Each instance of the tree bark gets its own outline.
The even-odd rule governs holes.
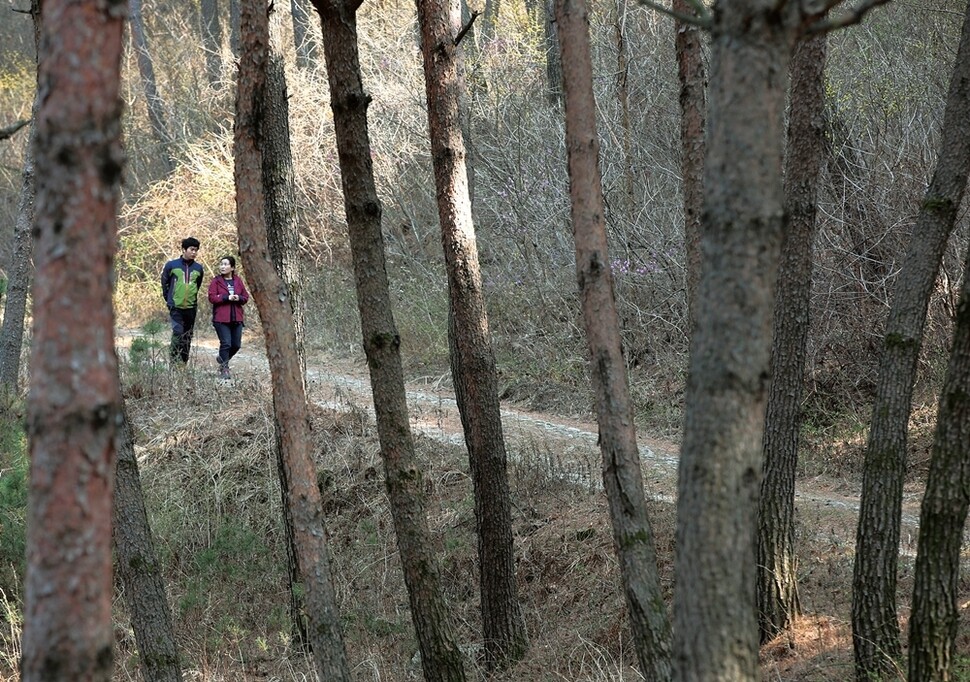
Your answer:
[[[164,110],[164,103],[158,91],[154,67],[145,32],[141,6],[141,0],[130,0],[129,22],[131,26],[132,40],[146,97],[147,110],[152,133],[161,153],[157,157],[162,164],[164,175],[169,175],[174,169],[174,163],[171,151],[171,137],[166,122]]]
[[[111,519],[116,430],[121,419],[118,368],[113,331],[112,287],[118,201],[124,158],[121,136],[120,68],[125,4],[46,0],[42,4],[38,84],[42,97],[37,110],[34,153],[36,180],[34,322],[27,427],[31,460],[21,678],[25,682],[64,680],[110,682],[113,668]]]
[[[268,246],[276,271],[289,301],[297,343],[295,349],[301,369],[301,375],[305,380],[306,368],[304,319],[299,272],[299,241],[295,218],[296,206],[290,138],[288,99],[283,57],[279,49],[281,16],[276,12],[270,16],[270,40],[266,74],[263,176]],[[287,496],[290,489],[278,431],[276,437],[276,452],[283,502],[284,533],[286,537],[288,592],[290,596],[291,638],[295,647],[302,648],[308,644],[308,639],[302,593],[303,580],[297,561],[298,554],[293,529],[293,523]]]
[[[789,60],[800,20],[796,3],[768,3],[757,0],[718,1],[714,6],[704,209],[701,225],[702,270],[697,301],[697,325],[692,336],[678,487],[679,494],[673,625],[675,680],[758,680],[758,628],[756,612],[756,542],[763,431],[775,284],[784,224],[782,185],[783,124]]]
[[[269,251],[265,220],[264,173],[267,117],[267,64],[269,57],[268,8],[264,0],[243,0],[240,4],[240,28],[241,52],[234,138],[237,219],[240,253],[244,260],[263,327],[273,386],[273,404],[287,490],[285,496],[292,525],[298,567],[305,581],[305,600],[309,624],[308,636],[318,677],[322,680],[351,680],[332,580],[327,537],[315,467],[312,459],[309,417],[302,366],[296,350],[298,343],[287,288],[278,274]]]
[[[913,387],[929,301],[946,246],[965,192],[970,164],[970,135],[966,129],[970,114],[970,40],[966,20],[949,88],[936,169],[919,211],[906,258],[899,274],[883,345],[878,385],[865,457],[853,581],[852,625],[857,679],[861,682],[883,674],[895,674],[902,654],[896,599],[901,507],[906,463],[908,429]]]
[[[141,486],[131,425],[122,406],[122,419],[118,430],[113,533],[117,556],[117,564],[142,665],[142,672],[145,682],[182,682],[182,672],[164,583],[156,553]]]
[[[970,410],[966,388],[970,381],[970,261],[964,271],[964,280],[947,375],[940,400],[931,467],[922,504],[909,639],[909,681],[913,682],[950,681],[959,621],[958,607],[961,542],[970,502]]]
[[[703,201],[703,180],[704,172],[706,97],[707,80],[703,57],[702,34],[700,29],[676,19],[675,24],[675,41],[680,89],[679,101],[681,114],[680,127],[682,186],[684,210],[684,235],[686,258],[686,292],[690,337],[696,324],[697,292],[701,266],[700,243],[700,225]],[[676,12],[689,16],[694,11],[687,0],[673,0],[672,9]]]
[[[970,258],[965,267],[960,303],[957,312],[952,350],[939,405],[931,465],[922,504],[909,637],[909,682],[942,682],[950,680],[960,617],[958,604],[962,537],[970,503],[970,403],[966,387],[970,385]]]
[[[764,436],[764,464],[759,513],[758,572],[758,608],[760,639],[765,642],[790,629],[800,610],[798,595],[794,497],[805,361],[809,328],[813,257],[816,228],[816,200],[824,137],[824,69],[826,53],[826,35],[820,35],[799,44],[792,59],[787,152],[784,190],[788,226],[784,240],[774,308],[774,331],[771,355],[771,381],[768,392]]]
[[[451,364],[474,487],[486,669],[500,668],[522,658],[529,645],[518,601],[511,518],[511,500],[507,472],[507,461],[498,394],[498,379],[490,337],[473,223],[461,123],[461,100],[463,85],[455,37],[460,29],[460,4],[446,0],[416,0],[422,37],[429,126],[442,243],[448,276],[450,307]]]
[[[32,259],[32,241],[31,229],[34,222],[34,212],[36,189],[33,155],[33,147],[36,143],[36,125],[31,125],[22,175],[22,188],[13,237],[13,246],[10,265],[7,269],[8,281],[2,325],[0,325],[0,393],[16,394],[18,390],[27,302],[33,272]],[[39,55],[40,19],[41,13],[39,0],[31,0],[31,14],[33,22],[35,47]],[[35,97],[32,109],[32,121],[36,121],[40,99]]]
[[[646,507],[632,405],[621,347],[619,318],[615,302],[605,226],[605,209],[600,171],[587,9],[584,0],[559,0],[557,14],[564,75],[566,131],[572,217],[579,288],[590,357],[590,370],[595,397],[603,462],[603,478],[609,504],[615,544],[638,661],[645,679],[659,682],[670,679],[672,672],[669,623],[658,576],[654,538]]]
[[[400,338],[392,314],[381,224],[382,208],[376,190],[367,123],[367,107],[371,99],[363,90],[358,50],[356,12],[360,3],[337,0],[312,0],[321,17],[324,48],[351,249],[364,346],[369,368],[387,489],[425,679],[429,682],[465,680],[463,662],[440,586],[439,572],[425,510],[424,478],[416,460],[408,416],[400,352]]]

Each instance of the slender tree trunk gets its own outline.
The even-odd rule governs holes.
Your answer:
[[[367,123],[367,107],[371,99],[363,90],[358,52],[356,14],[360,3],[337,0],[312,0],[321,17],[325,57],[327,67],[346,214],[353,259],[364,347],[369,367],[387,490],[425,678],[428,682],[465,680],[463,662],[439,583],[439,572],[425,510],[424,478],[416,460],[408,416],[400,353],[400,338],[392,314],[381,226],[381,205],[376,190]]]
[[[113,668],[111,521],[116,432],[122,413],[111,301],[118,201],[124,158],[121,137],[120,67],[125,6],[74,0],[43,0],[38,85],[44,95],[37,109],[34,154],[36,178],[34,321],[27,427],[31,463],[21,673],[23,682],[61,681],[110,682]]]
[[[291,11],[294,41],[295,45],[297,66],[302,69],[315,69],[319,61],[319,52],[318,39],[314,32],[310,14],[310,6],[308,0],[291,0]]]
[[[937,425],[929,476],[922,503],[912,610],[909,627],[909,682],[942,682],[950,680],[960,617],[958,605],[962,540],[970,502],[970,402],[967,391],[970,381],[970,257],[965,265],[960,304],[958,308],[950,359],[937,413]],[[965,59],[962,46],[959,58]],[[968,29],[965,24],[963,43]]]
[[[161,153],[158,157],[161,162],[165,175],[171,174],[175,166],[171,152],[171,137],[166,124],[163,101],[157,90],[157,81],[144,27],[141,4],[141,0],[130,0],[130,20],[132,40],[146,97],[147,111],[152,132]]]
[[[958,605],[962,538],[970,503],[970,410],[966,388],[970,383],[970,261],[965,269],[950,360],[937,414],[937,426],[929,476],[922,504],[909,639],[909,682],[941,682],[950,680],[960,617]]]
[[[220,15],[219,0],[201,0],[201,23],[202,43],[205,54],[206,72],[209,84],[214,89],[219,87],[222,74],[222,25]]]
[[[122,419],[118,430],[113,533],[117,556],[118,573],[124,586],[124,593],[134,631],[145,682],[182,682],[182,674],[169,606],[144,502],[131,425],[122,407]]]
[[[22,175],[21,197],[14,229],[13,246],[10,265],[7,269],[8,283],[2,325],[0,329],[0,393],[16,394],[18,389],[27,302],[33,272],[32,261],[32,241],[31,229],[34,222],[34,209],[36,190],[33,155],[33,147],[36,143],[36,125],[31,125]],[[35,50],[39,50],[40,20],[41,13],[39,0],[31,0],[31,14],[33,22]],[[32,109],[32,120],[37,121],[39,99],[35,97]]]
[[[702,212],[705,141],[706,94],[707,82],[703,58],[702,33],[699,28],[677,20],[675,24],[675,41],[680,89],[679,101],[681,114],[680,129],[682,185],[684,209],[684,228],[686,259],[686,282],[689,328],[691,336],[696,325],[697,293],[701,267],[700,240],[700,225]],[[673,11],[689,16],[693,10],[687,0],[673,0]]]
[[[501,668],[521,658],[529,645],[517,597],[511,517],[511,500],[506,467],[507,461],[498,394],[498,379],[488,326],[469,194],[460,106],[463,86],[455,37],[460,29],[460,4],[446,0],[416,0],[422,37],[429,126],[442,242],[449,284],[452,343],[451,363],[454,382],[458,387],[459,405],[474,487],[486,668]]]
[[[35,180],[32,146],[35,131],[32,126],[24,163],[20,203],[14,230],[14,238],[10,266],[7,270],[8,281],[2,325],[0,329],[0,393],[17,394],[21,362],[27,301],[32,275],[32,245],[31,228],[34,218]]]
[[[263,169],[263,181],[266,205],[268,248],[290,305],[297,342],[296,350],[301,368],[301,374],[305,379],[306,369],[304,319],[299,272],[299,241],[295,218],[296,206],[290,138],[289,115],[284,63],[280,49],[281,17],[277,11],[270,15],[270,41],[266,76]],[[291,638],[295,648],[306,647],[308,640],[302,594],[303,583],[298,564],[290,505],[286,499],[290,488],[287,478],[282,448],[277,431],[276,453],[283,500],[284,533],[286,537],[288,572],[288,592],[290,596]]]
[[[814,243],[816,232],[816,203],[818,179],[824,141],[824,71],[827,36],[821,35],[800,43],[794,54],[791,65],[791,82],[785,184],[785,199],[788,224],[784,241],[774,309],[774,335],[771,356],[771,382],[769,386],[764,434],[764,465],[759,514],[758,573],[758,611],[761,642],[766,642],[791,627],[800,610],[798,595],[794,497],[805,361],[810,318],[810,301]]]
[[[713,43],[703,219],[701,225],[702,270],[697,301],[697,326],[692,336],[683,439],[679,471],[676,572],[674,599],[674,663],[676,680],[756,680],[758,676],[758,627],[756,611],[757,520],[762,461],[762,440],[774,294],[784,223],[782,184],[783,124],[789,58],[798,28],[798,7],[754,0],[718,1],[713,10]]]
[[[551,106],[558,107],[562,105],[563,99],[563,77],[557,27],[555,20],[555,0],[538,0],[542,4],[543,14],[543,35],[544,39],[543,46],[546,58],[545,62],[546,68],[547,100]]]
[[[864,463],[863,484],[854,566],[852,620],[857,680],[863,682],[884,674],[895,674],[902,654],[896,599],[901,507],[906,462],[907,440],[913,386],[929,301],[945,249],[965,192],[970,164],[970,135],[966,134],[970,111],[970,37],[965,22],[948,94],[941,136],[941,146],[934,175],[919,210],[906,259],[899,274],[884,341],[876,397]]]
[[[273,386],[273,402],[284,472],[283,478],[288,486],[285,497],[292,526],[298,566],[305,582],[305,600],[309,624],[308,635],[319,680],[351,680],[332,580],[327,537],[315,467],[312,459],[309,417],[302,365],[296,351],[298,343],[286,285],[278,275],[268,247],[265,217],[264,176],[267,115],[267,64],[269,57],[268,8],[264,0],[243,0],[240,5],[240,28],[241,50],[234,143],[237,215],[240,253],[243,257],[263,327]]]
[[[566,129],[572,215],[578,280],[590,357],[591,376],[596,400],[603,465],[604,486],[609,503],[615,545],[639,664],[645,679],[660,682],[671,679],[671,635],[657,569],[654,537],[647,512],[642,480],[641,465],[622,350],[607,243],[593,87],[586,0],[561,0],[556,7],[564,72]]]

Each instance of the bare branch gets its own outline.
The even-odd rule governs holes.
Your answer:
[[[687,0],[697,11],[698,15],[691,15],[673,11],[673,10],[652,0],[636,0],[640,5],[672,17],[683,23],[692,25],[706,30],[710,29],[712,22],[712,17],[709,11],[700,0]]]
[[[456,36],[454,40],[454,45],[457,47],[465,35],[471,28],[475,20],[482,12],[475,10],[472,14],[467,24],[463,26]]]
[[[31,122],[31,119],[27,119],[18,121],[4,128],[0,128],[0,140],[10,139],[14,134]]]
[[[843,13],[811,23],[808,27],[806,33],[810,35],[828,32],[860,23],[868,12],[875,7],[888,3],[891,0],[864,0],[859,5]],[[830,0],[827,5],[834,7],[839,2],[833,2]]]

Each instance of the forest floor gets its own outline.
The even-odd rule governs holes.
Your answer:
[[[595,421],[534,412],[503,404],[502,413],[513,493],[520,594],[533,642],[530,660],[513,668],[502,680],[639,680],[623,623],[623,608],[601,480]],[[335,559],[338,592],[351,602],[345,609],[347,644],[358,680],[419,680],[401,582],[387,578],[388,565],[394,565],[396,554],[379,475],[380,466],[367,368],[360,363],[313,356],[307,364],[308,392],[324,442],[322,459],[339,450],[339,464],[326,469],[333,478],[327,512],[335,555],[344,547],[375,555],[344,565]],[[857,476],[820,475],[798,479],[796,496],[802,616],[793,632],[761,648],[764,680],[846,680],[853,677],[849,617],[852,565],[860,481]],[[471,497],[459,415],[446,375],[407,383],[407,397],[413,430],[430,485],[429,521],[441,542],[445,588],[454,604],[462,641],[473,640],[478,620]],[[307,680],[306,661],[279,646],[235,643],[236,655],[214,641],[204,643],[218,627],[213,624],[208,634],[179,635],[191,643],[185,657],[196,663],[187,680]],[[663,584],[669,598],[672,589],[678,444],[640,435],[644,483],[651,509]],[[216,379],[215,339],[197,338],[190,372],[202,386],[199,402],[233,394],[229,402],[258,403],[269,391],[268,364],[258,340],[249,336],[232,364],[233,382]],[[918,528],[920,481],[915,478],[905,487],[898,604],[905,632]],[[166,442],[187,440],[170,432],[144,445],[139,454],[147,487],[166,479],[144,469],[166,462]],[[173,587],[181,627],[190,627],[197,604],[185,605],[185,587]],[[966,613],[969,585],[961,582],[961,661],[969,650]],[[133,679],[137,658],[122,658],[117,679]],[[239,626],[241,640],[260,640],[259,625]],[[151,400],[135,409],[135,421],[158,420],[141,412],[150,408]],[[221,438],[240,425],[231,421],[214,429]],[[247,434],[266,414],[245,419]],[[360,597],[374,583],[382,584],[381,593]],[[202,416],[199,428],[213,429],[211,417]],[[118,345],[128,346],[127,334]]]

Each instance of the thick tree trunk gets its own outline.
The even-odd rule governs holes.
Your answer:
[[[657,570],[654,537],[647,512],[633,414],[619,332],[620,325],[614,295],[608,254],[594,98],[586,0],[559,0],[557,14],[564,72],[566,131],[572,216],[578,279],[589,352],[592,383],[594,389],[603,462],[603,478],[610,509],[615,548],[617,552],[636,653],[644,678],[660,682],[672,678],[670,629]]]
[[[37,110],[34,155],[37,182],[33,349],[27,423],[31,461],[21,678],[24,682],[63,680],[110,682],[113,666],[111,524],[116,432],[121,417],[118,366],[114,347],[112,293],[117,208],[124,157],[121,141],[120,67],[125,6],[83,1],[45,0],[42,5],[42,33],[38,86],[44,95]]]
[[[359,3],[336,0],[313,0],[322,20],[322,29],[347,220],[352,251],[364,349],[368,361],[387,490],[425,677],[428,682],[465,680],[463,662],[439,583],[439,572],[425,510],[424,477],[416,461],[407,408],[400,353],[400,339],[392,314],[381,226],[381,206],[376,190],[367,123],[367,107],[371,99],[363,90],[358,52],[356,13]]]
[[[697,301],[697,325],[692,338],[680,467],[673,627],[675,680],[758,680],[758,628],[756,610],[756,564],[757,516],[762,463],[762,440],[774,294],[784,223],[782,184],[783,126],[789,58],[798,24],[797,7],[750,0],[716,3],[713,14],[713,46],[701,244],[703,265]]]
[[[202,41],[206,64],[206,73],[210,86],[215,89],[219,87],[222,74],[222,25],[220,15],[219,0],[201,0],[201,10],[200,14]]]
[[[963,197],[970,168],[970,137],[967,133],[967,123],[970,118],[970,38],[966,20],[948,94],[936,169],[919,211],[908,252],[897,282],[883,347],[878,385],[864,465],[863,484],[854,568],[852,618],[857,680],[864,681],[883,674],[895,674],[902,653],[896,599],[900,520],[912,391],[928,306],[941,261]]]
[[[300,295],[301,281],[299,274],[299,242],[295,218],[296,207],[290,139],[288,100],[283,58],[278,48],[280,44],[280,13],[272,13],[270,20],[270,45],[266,74],[263,170],[268,246],[277,273],[287,294],[297,340],[296,351],[304,379],[306,371],[303,301]],[[301,648],[307,645],[308,639],[302,593],[302,579],[298,564],[292,518],[287,497],[290,487],[287,480],[282,445],[277,431],[276,451],[283,501],[284,533],[286,537],[288,572],[288,592],[290,596],[291,636],[294,647]]]
[[[805,359],[808,338],[814,245],[816,230],[816,199],[824,136],[824,68],[826,52],[826,35],[821,35],[801,43],[794,53],[791,65],[791,89],[785,181],[785,203],[789,222],[784,241],[774,309],[774,335],[771,356],[771,381],[768,394],[764,435],[764,465],[759,514],[758,573],[758,611],[761,642],[766,642],[791,627],[799,612],[794,500]]]
[[[452,339],[451,363],[453,379],[458,388],[459,405],[474,487],[486,668],[502,667],[523,657],[528,645],[517,596],[511,518],[511,500],[506,467],[507,461],[498,394],[498,379],[490,337],[478,259],[465,162],[465,147],[460,125],[462,84],[455,37],[460,29],[459,3],[446,0],[417,0],[418,16],[422,37],[429,126],[442,243],[448,275]]]
[[[146,97],[147,110],[152,134],[161,153],[156,156],[161,163],[165,175],[171,174],[175,166],[171,152],[171,137],[166,123],[164,102],[158,92],[157,81],[144,27],[141,4],[141,0],[130,0],[130,20],[132,40]]]
[[[703,58],[702,33],[700,29],[677,20],[675,24],[675,41],[680,89],[679,101],[681,114],[680,129],[682,185],[684,212],[684,235],[686,258],[686,294],[690,336],[696,324],[697,292],[701,267],[700,244],[700,224],[702,211],[705,141],[706,94],[707,82]],[[672,10],[681,14],[690,15],[693,10],[687,0],[673,0]]]
[[[135,452],[132,428],[123,408],[122,420],[118,431],[113,533],[117,556],[118,572],[123,585],[125,598],[135,636],[145,682],[181,682],[182,674],[169,606],[145,506]]]
[[[308,636],[317,673],[321,680],[351,680],[332,580],[327,537],[315,467],[312,458],[309,419],[302,364],[296,350],[298,342],[286,285],[278,275],[269,250],[265,223],[264,160],[266,127],[269,120],[265,107],[267,91],[266,81],[269,52],[268,8],[264,0],[243,0],[240,5],[240,32],[242,57],[240,61],[234,144],[237,214],[240,253],[243,257],[263,327],[273,386],[273,402],[285,481],[288,487],[285,496],[293,532],[297,563],[304,580],[306,609],[309,622]]]

